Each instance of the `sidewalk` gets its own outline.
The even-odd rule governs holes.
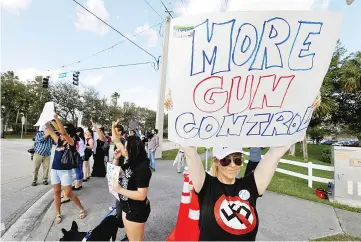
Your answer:
[[[330,206],[274,193],[268,191],[263,197],[258,200],[257,206],[260,222],[259,231],[256,240],[306,240],[345,232],[352,235],[361,237],[361,214],[335,209]],[[47,241],[58,241],[62,236],[61,228],[69,229],[73,220],[77,221],[80,231],[87,231],[97,226],[108,212],[108,208],[114,204],[115,198],[108,191],[107,182],[105,178],[93,178],[88,182],[84,184],[82,190],[77,193],[87,210],[88,216],[83,220],[78,219],[78,210],[72,202],[62,205],[63,221],[60,225],[53,224],[55,214],[53,204],[49,209],[44,216],[38,227],[34,229],[28,240]],[[177,216],[183,182],[183,178],[181,174],[177,174],[175,169],[172,165],[173,161],[167,161],[157,160],[157,170],[152,176],[149,194],[149,199],[151,203],[151,215],[146,225],[145,240],[165,240],[175,225]],[[119,230],[118,235],[119,240],[123,237],[123,230]]]

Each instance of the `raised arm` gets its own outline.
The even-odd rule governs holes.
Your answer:
[[[127,156],[127,152],[125,147],[124,146],[121,142],[120,139],[120,135],[116,132],[116,128],[119,122],[119,119],[112,123],[112,139],[114,143],[116,146],[117,150],[119,150],[120,151],[122,156],[126,157]]]
[[[58,142],[59,137],[57,136],[51,127],[49,123],[48,124],[47,122],[46,127],[47,128],[45,134],[51,137],[54,143],[57,144]]]
[[[64,136],[65,139],[68,144],[72,146],[74,145],[74,140],[69,135],[66,131],[63,125],[58,117],[58,116],[55,112],[54,115],[54,119],[58,128],[58,130],[62,136]]]
[[[98,139],[104,142],[106,141],[106,139],[104,134],[101,129],[98,128],[96,124],[92,121],[91,120],[94,129],[95,129],[98,135]]]
[[[286,146],[284,147],[272,147],[263,157],[256,168],[254,172],[255,181],[256,183],[259,195],[262,195],[269,185],[276,170],[280,159],[290,147]]]
[[[186,157],[186,163],[187,163],[191,179],[192,179],[194,190],[198,193],[200,192],[203,186],[205,179],[205,171],[203,166],[202,161],[195,147],[182,146],[181,148],[182,148]]]
[[[287,146],[281,147],[273,147],[267,152],[259,163],[254,172],[255,181],[256,183],[259,195],[262,195],[267,188],[270,183],[275,172],[278,166],[279,161],[284,154],[285,154],[287,150],[289,150],[291,145]],[[321,101],[321,97],[319,93],[312,104],[313,109],[317,109],[320,105]]]

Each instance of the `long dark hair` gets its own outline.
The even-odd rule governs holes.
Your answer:
[[[89,128],[87,129],[90,134],[92,139],[94,138],[94,134],[91,128]]]
[[[66,123],[68,124],[64,124],[64,127],[66,131],[71,138],[76,138],[77,134],[76,136],[76,130],[74,125],[70,123]]]
[[[83,128],[79,127],[76,129],[77,134],[78,133],[81,133],[78,135],[79,137],[80,138],[85,142],[85,139],[84,132]]]
[[[128,159],[130,166],[141,163],[141,162],[146,161],[148,160],[147,155],[144,144],[138,136],[129,136],[127,140],[127,144],[126,147],[128,154]]]

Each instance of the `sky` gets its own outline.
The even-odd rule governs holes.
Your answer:
[[[148,30],[130,39],[149,53],[141,50],[128,41],[122,43],[93,57],[66,67],[62,67],[80,60],[124,40],[122,36],[79,7],[73,0],[0,0],[1,8],[1,72],[12,70],[24,81],[33,78],[37,75],[60,73],[66,71],[73,71],[96,67],[149,62],[154,62],[161,54],[162,50],[163,26],[159,25],[151,29],[148,27],[161,23],[167,14],[160,0],[147,0],[151,7],[148,6],[145,0],[77,0],[82,4],[129,38],[142,31]],[[335,11],[343,13],[343,21],[340,32],[340,39],[349,52],[361,51],[361,39],[357,30],[361,29],[361,0],[356,0],[351,6],[347,6],[345,0],[181,0],[162,0],[175,17],[208,12],[247,10],[272,10],[279,9]],[[101,95],[107,97],[116,91],[120,94],[120,102],[127,101],[134,102],[138,105],[156,110],[157,105],[160,70],[155,70],[151,64],[80,72],[80,78],[81,86],[90,86],[96,88]]]

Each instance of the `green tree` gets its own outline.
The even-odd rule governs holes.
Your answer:
[[[4,121],[5,126],[11,123],[15,123],[19,120],[16,120],[19,115],[19,113],[23,108],[24,103],[25,105],[26,95],[26,87],[24,83],[20,81],[18,77],[11,70],[5,73],[1,73],[1,97],[2,113]]]
[[[74,123],[72,124],[76,125],[78,120],[77,111],[81,111],[82,106],[83,107],[80,93],[78,88],[71,83],[65,82],[59,82],[50,87],[50,91],[51,97],[55,104],[56,111],[58,114],[64,121]]]

